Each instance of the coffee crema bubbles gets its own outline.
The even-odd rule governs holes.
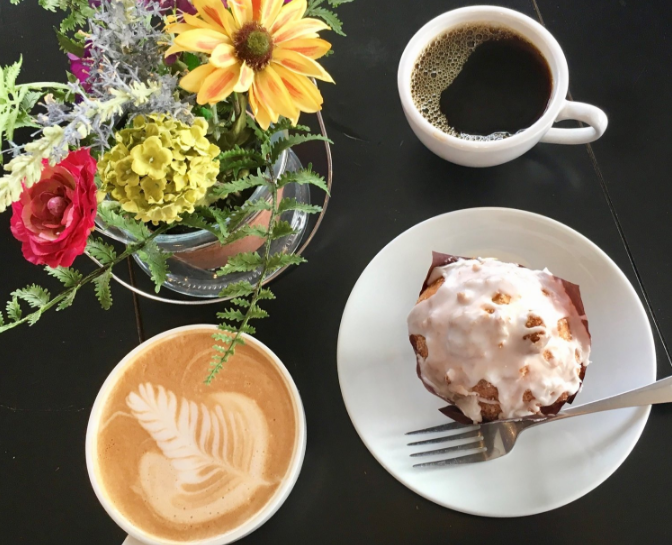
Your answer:
[[[180,332],[151,343],[130,362],[112,389],[102,410],[97,439],[96,470],[103,492],[116,509],[133,525],[151,537],[187,543],[222,535],[244,524],[269,503],[285,478],[297,449],[297,409],[284,378],[271,358],[251,343],[240,346],[213,383],[207,386],[203,382],[213,350],[212,329],[195,329]]]

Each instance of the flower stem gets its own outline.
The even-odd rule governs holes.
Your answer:
[[[72,90],[67,84],[58,83],[54,82],[37,82],[35,83],[28,83],[19,85],[16,87],[24,87],[37,90],[38,89],[51,88],[55,89],[59,89]]]
[[[134,244],[127,246],[125,251],[114,260],[90,273],[77,283],[50,300],[43,306],[19,320],[0,327],[0,332],[3,332],[30,321],[33,318],[38,319],[45,312],[68,298],[73,292],[77,292],[80,288],[96,279],[118,264],[146,246],[153,239],[168,230],[169,226],[165,225],[155,230],[149,237]]]

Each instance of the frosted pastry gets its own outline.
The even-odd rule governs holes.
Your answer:
[[[557,413],[565,402],[571,402],[580,389],[590,356],[591,339],[578,287],[553,275],[547,270],[539,271],[489,258],[464,258],[434,253],[434,262],[418,300],[408,318],[409,338],[416,354],[418,375],[428,390],[453,405],[443,412],[458,420],[480,422]]]

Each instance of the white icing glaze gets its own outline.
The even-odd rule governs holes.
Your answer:
[[[428,281],[429,286],[443,276],[444,283],[433,296],[417,304],[408,317],[409,335],[423,335],[428,351],[427,359],[417,356],[421,379],[441,397],[456,404],[466,416],[479,423],[482,419],[480,402],[494,403],[470,390],[483,379],[497,388],[501,411],[500,418],[516,418],[538,413],[540,407],[551,405],[566,391],[570,396],[579,391],[581,363],[588,366],[590,353],[590,337],[562,283],[547,270],[536,271],[492,259],[465,259],[433,270]],[[567,320],[572,339],[563,339],[557,323],[563,318]],[[508,304],[492,302],[498,293],[510,297]],[[542,319],[543,325],[528,327],[530,316]],[[524,402],[523,397],[529,389],[535,400]],[[534,343],[529,334],[537,334],[539,339]]]

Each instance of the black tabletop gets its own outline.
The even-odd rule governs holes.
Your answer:
[[[374,460],[353,429],[341,398],[336,369],[336,345],[339,323],[347,297],[364,267],[387,242],[416,223],[447,211],[479,206],[505,206],[541,213],[567,224],[598,244],[623,270],[642,297],[656,333],[659,378],[671,372],[666,343],[672,336],[672,261],[669,241],[672,152],[672,4],[663,0],[563,0],[510,0],[496,3],[516,9],[542,22],[557,37],[569,60],[571,98],[599,105],[609,114],[610,126],[602,139],[589,146],[540,145],[512,163],[488,169],[470,169],[453,165],[431,154],[413,135],[403,116],[397,92],[396,68],[405,44],[423,23],[447,10],[474,3],[454,0],[411,2],[357,0],[340,8],[349,37],[332,39],[337,53],[324,62],[338,85],[323,87],[327,128],[334,143],[334,196],[322,227],[306,254],[309,262],[273,282],[278,299],[269,306],[272,318],[259,326],[258,336],[286,363],[301,392],[308,420],[308,446],[304,467],[294,491],[276,516],[242,543],[527,543],[664,543],[672,537],[666,509],[669,505],[672,406],[655,406],[639,444],[615,474],[590,494],[553,512],[520,519],[487,519],[460,514],[426,501],[401,485]],[[36,327],[13,330],[0,336],[0,543],[121,545],[124,535],[98,504],[89,483],[84,462],[84,441],[89,411],[103,379],[122,356],[146,338],[178,325],[214,322],[214,307],[183,308],[137,299],[117,285],[113,309],[103,312],[91,292],[80,296],[73,309],[46,315]],[[33,0],[16,7],[0,0],[0,65],[24,57],[23,81],[63,80],[66,64],[51,31],[59,17],[41,10]],[[42,271],[24,261],[9,231],[9,214],[0,215],[0,284],[5,301],[11,290],[31,282],[45,282]]]

